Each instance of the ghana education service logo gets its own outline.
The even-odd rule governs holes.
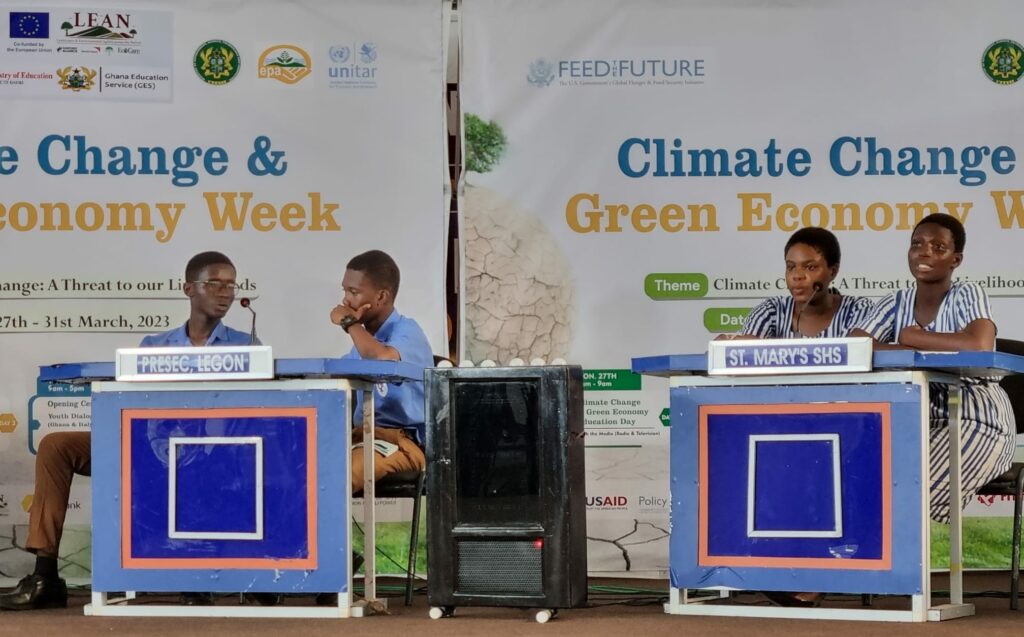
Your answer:
[[[292,45],[277,45],[266,50],[261,54],[258,63],[258,77],[262,79],[274,79],[286,84],[295,84],[311,73],[311,58],[307,52],[300,48]]]
[[[1015,41],[1004,39],[995,42],[988,47],[984,53],[982,61],[983,70],[990,79],[998,84],[1007,85],[1017,82],[1024,72],[1022,65],[1022,57],[1024,57],[1024,47]]]
[[[240,59],[237,49],[228,42],[221,40],[211,40],[202,44],[196,51],[193,61],[194,68],[201,79],[211,85],[222,85],[228,83],[237,75],[240,65]]]
[[[78,92],[91,90],[95,85],[95,79],[98,71],[82,66],[68,66],[61,69],[57,69],[58,82],[63,90],[70,90],[77,93]]]

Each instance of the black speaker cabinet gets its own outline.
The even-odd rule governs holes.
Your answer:
[[[449,611],[458,606],[512,606],[551,609],[577,607],[587,602],[587,581],[582,369],[577,366],[554,366],[435,368],[426,371],[428,558],[428,599],[431,606]]]

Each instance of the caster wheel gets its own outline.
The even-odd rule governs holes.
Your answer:
[[[447,606],[443,607],[430,607],[429,616],[432,619],[437,619],[454,616],[455,611],[455,607],[451,606]]]
[[[550,610],[546,609],[542,609],[537,612],[535,618],[538,623],[547,623],[555,615],[555,611]]]

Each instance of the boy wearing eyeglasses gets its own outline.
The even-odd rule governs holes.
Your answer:
[[[235,268],[228,257],[218,252],[204,252],[193,257],[186,266],[186,281],[183,286],[183,291],[190,300],[192,309],[189,320],[180,327],[158,334],[146,336],[141,342],[140,347],[209,346],[258,345],[259,341],[250,343],[250,334],[226,326],[220,321],[233,304],[238,288]]]
[[[49,608],[63,608],[67,606],[67,591],[65,581],[59,577],[57,560],[73,476],[91,474],[91,436],[89,432],[56,432],[46,436],[40,441],[35,466],[35,488],[30,513],[29,532],[25,548],[36,555],[36,565],[33,573],[22,578],[16,588],[0,597],[0,610],[27,610]],[[238,346],[251,344],[250,334],[226,326],[221,321],[232,305],[237,289],[235,268],[229,258],[221,253],[210,251],[195,255],[186,266],[186,282],[182,289],[191,302],[190,318],[181,326],[160,334],[145,336],[140,347],[195,346]],[[201,594],[193,594],[182,600],[186,603],[209,603]]]

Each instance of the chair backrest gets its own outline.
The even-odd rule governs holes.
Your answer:
[[[1009,396],[1016,422],[1017,432],[1024,433],[1024,374],[1013,374],[1000,379],[1000,385]],[[999,338],[996,342],[996,351],[1011,354],[1024,356],[1024,341]]]

